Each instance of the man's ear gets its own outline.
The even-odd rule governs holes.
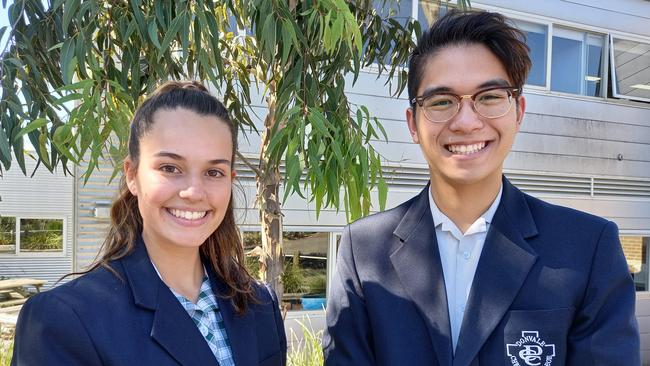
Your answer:
[[[134,163],[128,156],[124,161],[123,167],[125,178],[126,183],[128,188],[132,195],[137,196],[137,191],[136,176],[137,170]]]
[[[524,115],[526,107],[526,101],[525,97],[522,95],[518,97],[518,101],[516,104],[517,124],[518,128],[519,129],[523,120]]]
[[[406,119],[410,134],[414,143],[418,143],[419,145],[419,139],[416,120],[415,111],[414,107],[409,107],[406,111]]]

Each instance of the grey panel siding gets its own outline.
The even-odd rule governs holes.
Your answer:
[[[109,182],[111,176],[113,172],[113,168],[110,164],[106,163],[100,165],[98,170],[93,173],[88,181],[84,184],[83,180],[77,180],[77,198],[75,203],[77,207],[75,220],[77,227],[76,271],[83,270],[88,268],[95,260],[105,236],[109,222],[108,218],[97,218],[95,215],[95,209],[98,205],[105,206],[109,204],[114,198],[116,194],[119,181],[119,176],[111,182]],[[86,164],[77,168],[78,173],[86,170]]]
[[[32,177],[24,176],[16,164],[12,169],[3,172],[3,176],[0,180],[0,195],[3,199],[0,203],[0,215],[7,216],[15,216],[27,218],[52,218],[64,220],[64,252],[59,254],[38,254],[34,253],[12,254],[0,254],[0,276],[7,277],[27,277],[47,280],[46,288],[51,286],[62,276],[72,271],[74,236],[73,211],[73,199],[74,177],[64,175],[60,169],[53,174],[41,166]],[[33,161],[27,161],[28,175],[34,170],[35,165]]]

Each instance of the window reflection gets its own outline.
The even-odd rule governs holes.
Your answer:
[[[515,25],[526,35],[526,43],[530,49],[530,55],[532,63],[532,67],[526,80],[526,84],[541,86],[546,86],[547,50],[547,41],[548,27],[545,25],[532,23],[523,21],[515,20]]]
[[[324,308],[325,304],[327,277],[327,251],[329,239],[329,232],[284,232],[283,247],[285,258],[285,270],[283,276],[283,282],[285,293],[283,300],[292,310],[319,310]]]
[[[0,253],[15,253],[16,235],[16,217],[0,217]]]
[[[599,35],[556,27],[554,31],[552,45],[551,78],[551,90],[575,94],[594,96],[600,96],[600,87],[602,80],[602,64],[604,37]]]
[[[650,237],[636,236],[621,236],[620,238],[624,253],[625,254],[630,272],[632,274],[637,291],[649,291],[648,261],[648,246],[650,243]]]

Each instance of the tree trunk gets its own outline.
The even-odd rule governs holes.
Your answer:
[[[282,299],[283,291],[282,275],[284,268],[283,253],[282,248],[283,218],[279,196],[279,190],[281,179],[279,167],[270,165],[266,154],[269,144],[272,138],[271,131],[275,123],[275,92],[274,83],[272,82],[269,89],[269,94],[267,98],[268,113],[264,122],[264,130],[262,138],[259,167],[260,175],[257,180],[257,193],[260,206],[262,249],[260,260],[260,275],[262,280],[270,284],[276,292],[279,299]]]

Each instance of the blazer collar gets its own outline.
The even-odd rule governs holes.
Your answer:
[[[133,252],[125,257],[121,261],[125,270],[126,279],[131,288],[136,305],[154,312],[153,321],[150,336],[166,350],[176,361],[185,366],[196,365],[214,364],[216,360],[210,348],[193,321],[188,315],[186,311],[170,290],[160,278],[153,267],[142,239],[139,237]],[[230,308],[227,303],[218,299],[219,305],[225,320]],[[232,333],[226,320],[227,332],[230,338]],[[232,347],[233,355],[236,356],[236,348]],[[247,365],[251,363],[243,362],[236,364]]]
[[[409,208],[394,231],[394,235],[401,241],[401,245],[390,255],[391,262],[406,291],[416,305],[425,321],[439,364],[443,366],[450,366],[452,362],[452,345],[446,293],[440,257],[428,199],[429,185],[427,185],[420,194],[407,203]]]
[[[525,240],[537,235],[537,229],[524,195],[507,180],[503,177],[503,196],[489,229],[471,289],[462,325],[453,365],[469,365],[510,307],[537,258],[536,252]]]

